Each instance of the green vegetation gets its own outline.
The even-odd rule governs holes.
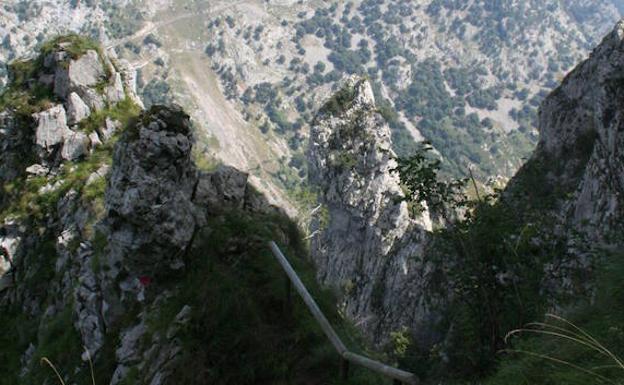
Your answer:
[[[0,110],[8,109],[16,113],[19,118],[26,121],[31,119],[32,114],[46,109],[58,101],[54,94],[51,86],[47,86],[37,81],[38,74],[45,72],[43,66],[44,59],[48,54],[61,48],[68,53],[68,59],[76,59],[83,55],[87,50],[96,50],[101,58],[102,54],[101,47],[93,40],[74,34],[70,34],[57,37],[42,44],[39,55],[35,59],[22,61],[18,60],[10,63],[8,69],[10,83],[0,96]],[[103,66],[108,71],[109,67]]]
[[[574,325],[553,317],[547,318],[546,323],[553,326],[532,325],[527,328],[535,332],[524,331],[519,337],[512,338],[501,354],[502,361],[498,372],[483,383],[490,385],[555,384],[583,385],[588,384],[622,384],[624,380],[624,369],[621,363],[624,356],[624,309],[621,304],[624,293],[624,285],[621,278],[624,273],[624,260],[622,255],[617,253],[605,253],[606,256],[598,268],[596,294],[594,300],[587,300],[572,313],[570,318]],[[567,338],[551,334],[540,333],[540,330],[564,334],[573,338]],[[552,327],[563,327],[567,332]],[[597,344],[602,347],[596,349]]]
[[[144,20],[143,15],[143,11],[140,4],[131,3],[125,4],[108,3],[105,9],[109,19],[107,25],[107,32],[109,32],[112,38],[119,39],[132,34],[139,30],[142,25]]]
[[[387,95],[393,100],[393,107],[411,122],[448,162],[444,167],[444,172],[455,177],[461,176],[466,165],[474,166],[475,178],[484,182],[490,175],[509,172],[530,154],[537,140],[533,130],[536,123],[536,107],[543,97],[532,98],[527,88],[518,89],[523,81],[512,78],[511,71],[503,67],[500,58],[485,66],[482,60],[468,61],[459,66],[451,67],[432,57],[417,57],[419,36],[434,33],[420,26],[414,12],[420,5],[402,1],[365,0],[356,6],[346,3],[340,15],[341,6],[334,4],[315,9],[313,14],[303,12],[298,15],[301,20],[295,24],[296,35],[292,40],[300,50],[304,36],[311,35],[322,40],[324,47],[330,50],[328,59],[333,65],[332,71],[315,70],[305,76],[306,83],[312,87],[334,83],[347,74],[368,74],[373,82],[383,81]],[[558,29],[535,15],[548,11],[546,2],[532,5],[538,12],[531,15],[505,4],[473,4],[467,8],[460,2],[453,0],[435,0],[424,10],[440,24],[439,33],[454,34],[459,40],[465,40],[469,24],[481,32],[473,36],[477,47],[486,56],[497,58],[501,49],[513,50],[526,42],[518,41],[520,31],[533,29],[537,26]],[[511,137],[506,136],[495,123],[475,114],[468,114],[465,108],[470,107],[485,110],[496,110],[502,97],[535,101],[520,112],[514,110],[510,116],[520,124],[520,132]],[[550,60],[545,76],[538,64],[529,64],[535,80],[542,81],[572,64],[570,43],[560,43],[560,55]],[[394,152],[406,157],[415,150],[413,141],[404,124],[391,122]],[[294,58],[289,69],[300,74],[302,60]],[[440,17],[448,11],[450,15],[461,14],[456,17]],[[303,113],[302,103],[297,102],[298,112]],[[493,77],[497,79],[493,84],[489,81]],[[549,79],[549,86],[555,83]]]
[[[15,218],[39,233],[39,242],[28,247],[24,257],[19,260],[15,272],[15,280],[28,288],[29,299],[43,309],[58,301],[49,297],[49,285],[60,284],[62,277],[54,270],[58,257],[53,224],[56,220],[58,203],[70,190],[76,191],[83,207],[90,210],[89,221],[85,227],[83,237],[93,237],[96,251],[103,248],[101,234],[99,238],[94,228],[104,213],[104,191],[106,187],[106,178],[100,178],[88,184],[87,179],[104,164],[110,164],[113,147],[119,134],[135,122],[140,110],[131,100],[127,99],[115,105],[93,114],[80,125],[87,133],[100,127],[107,117],[120,121],[123,127],[114,137],[95,149],[83,160],[64,163],[56,174],[51,176],[19,176],[2,184],[0,219]],[[50,378],[50,369],[40,365],[39,360],[44,357],[50,358],[62,374],[79,383],[91,383],[88,368],[81,360],[82,348],[81,339],[73,325],[73,307],[69,303],[62,309],[58,309],[40,324],[38,319],[29,316],[20,309],[10,306],[3,307],[0,317],[5,333],[0,336],[1,352],[0,378],[4,384],[43,383]],[[15,80],[3,95],[3,101],[18,93],[24,97],[22,107],[9,100],[12,108],[21,108],[17,113],[28,114],[40,107],[32,106],[41,100],[25,79],[32,78],[41,59],[17,65]],[[99,356],[95,372],[99,381],[112,376],[116,340],[120,325],[111,325],[108,336],[109,344]],[[35,351],[26,377],[19,378],[20,359],[31,341],[35,343]],[[34,149],[28,147],[21,156],[30,159]],[[30,120],[16,122],[19,127],[29,127]],[[95,255],[93,265],[99,265]],[[73,372],[76,367],[80,368],[79,372]],[[79,246],[71,243],[70,248]],[[88,44],[85,49],[94,48]]]
[[[79,130],[87,134],[94,132],[103,127],[107,118],[119,121],[122,127],[127,127],[132,126],[142,109],[127,96],[125,99],[112,106],[106,108],[92,113],[85,119],[79,123]]]
[[[439,213],[445,216],[445,211],[450,208],[454,210],[466,203],[466,197],[462,194],[468,180],[462,180],[447,182],[438,180],[438,175],[440,168],[441,161],[437,159],[432,159],[428,154],[433,148],[426,142],[416,153],[408,158],[401,158],[397,159],[397,167],[391,171],[399,173],[401,183],[405,191],[405,198],[411,205],[412,215],[416,216],[422,213],[425,209],[424,204],[435,213]]]
[[[92,154],[83,160],[72,163],[68,162],[64,163],[60,173],[53,177],[38,176],[34,177],[21,177],[4,183],[2,188],[4,207],[0,207],[0,218],[13,217],[28,219],[32,221],[39,221],[55,212],[57,203],[68,191],[73,189],[80,193],[85,192],[82,196],[86,202],[92,202],[103,187],[100,182],[90,186],[85,186],[88,177],[100,167],[111,160],[113,147],[119,134],[112,138],[103,145],[95,149]],[[85,129],[101,124],[107,116],[111,118],[120,120],[123,124],[121,132],[134,123],[140,110],[131,100],[126,99],[112,108],[94,114],[85,121]]]
[[[307,255],[296,225],[282,215],[252,214],[235,211],[213,218],[205,230],[196,237],[197,241],[188,257],[188,267],[183,276],[171,277],[169,282],[161,282],[166,286],[184,283],[182,288],[164,304],[150,322],[150,331],[164,333],[171,321],[185,304],[192,307],[191,321],[181,332],[183,354],[174,376],[182,384],[214,383],[219,384],[308,383],[338,384],[339,358],[302,301],[293,292],[292,303],[286,303],[285,276],[266,244],[271,240],[277,240],[323,310],[348,344],[355,347],[358,343],[348,336],[354,333],[337,314],[335,300],[329,292],[323,291],[316,284],[312,267],[301,256]],[[352,368],[352,384],[383,384],[389,381],[357,368]]]
[[[41,68],[41,64],[39,60],[17,61],[13,62],[8,65],[10,84],[0,95],[0,110],[4,110],[8,109],[14,111],[19,119],[26,120],[30,120],[32,114],[43,110],[50,107],[56,98],[53,94],[51,87],[47,87],[38,83],[30,81]]]
[[[96,50],[101,58],[103,56],[101,46],[93,40],[78,34],[65,34],[67,35],[58,36],[44,43],[39,49],[41,58],[43,58],[49,54],[62,48],[62,50],[68,53],[70,59],[76,60],[86,53],[89,50]]]
[[[509,332],[541,319],[553,301],[563,306],[568,304],[577,306],[580,298],[590,299],[586,284],[599,281],[603,300],[573,311],[575,321],[597,335],[607,335],[597,325],[609,330],[609,325],[618,327],[620,313],[608,313],[621,298],[621,285],[607,278],[616,276],[611,266],[597,281],[592,278],[592,268],[575,263],[574,253],[582,253],[593,259],[595,253],[580,234],[567,241],[551,232],[554,219],[544,214],[552,205],[545,197],[551,197],[554,191],[532,188],[533,182],[540,186],[540,179],[526,179],[532,170],[537,175],[543,175],[546,170],[525,169],[523,189],[530,192],[530,197],[521,197],[512,190],[511,195],[501,196],[499,190],[489,195],[478,192],[472,201],[461,189],[467,181],[443,182],[439,180],[439,162],[428,160],[425,149],[412,158],[399,160],[400,177],[406,188],[408,202],[415,204],[425,201],[433,208],[436,202],[464,209],[463,217],[451,221],[447,227],[434,233],[426,259],[434,267],[425,297],[442,299],[442,318],[434,326],[447,336],[442,343],[427,351],[411,344],[405,351],[399,363],[417,373],[429,383],[454,382],[505,384],[560,384],[566,378],[572,378],[578,369],[567,365],[553,371],[554,360],[549,361],[543,356],[554,356],[592,370],[590,362],[608,364],[595,352],[587,352],[587,346],[566,345],[569,341],[554,340],[546,343],[536,338],[523,338],[508,347],[505,342]],[[565,290],[559,289],[561,277],[548,266],[566,266],[565,275],[570,281]],[[527,210],[526,199],[543,203]],[[605,369],[603,373],[618,374],[622,378],[621,369]],[[570,241],[575,245],[575,252],[570,252]],[[503,364],[497,373],[501,359]],[[398,342],[404,345],[402,337]]]
[[[354,86],[346,85],[332,96],[319,111],[319,113],[324,114],[332,115],[336,116],[344,112],[350,108],[352,102],[355,95],[356,90]]]

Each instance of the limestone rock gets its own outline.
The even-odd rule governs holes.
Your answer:
[[[87,155],[89,151],[89,147],[90,141],[88,136],[81,132],[73,131],[66,134],[65,140],[61,151],[61,155],[62,159],[70,161],[78,159]]]
[[[68,125],[72,125],[78,123],[90,115],[91,112],[89,108],[80,97],[77,93],[73,92],[69,95],[66,105]]]
[[[209,173],[202,173],[198,183],[194,202],[200,206],[204,207],[208,207],[211,212],[220,211],[227,208],[243,208],[245,201],[248,174],[229,166],[220,166],[215,172]]]
[[[102,145],[102,141],[101,141],[99,136],[97,132],[92,132],[92,133],[88,135],[89,140],[91,149],[94,149],[99,146]]]
[[[98,54],[95,50],[89,50],[77,59],[71,60],[65,65],[56,67],[54,91],[56,95],[62,99],[66,99],[70,92],[81,89],[93,87],[106,78],[106,73],[101,60]]]
[[[113,104],[123,100],[125,97],[124,85],[123,85],[121,76],[119,73],[115,72],[112,78],[112,84],[108,85],[105,91],[106,97],[109,103]]]
[[[624,21],[621,21],[592,53],[589,58],[570,73],[559,87],[544,100],[540,110],[539,120],[540,140],[536,152],[510,183],[508,194],[520,192],[527,195],[518,200],[537,203],[545,198],[537,195],[534,188],[528,185],[531,173],[537,170],[545,175],[539,190],[554,193],[559,191],[552,208],[561,219],[561,228],[588,234],[591,241],[599,244],[608,243],[611,236],[621,233],[624,214],[624,165],[622,148],[624,148],[624,109],[621,104],[624,99]]]
[[[105,108],[106,104],[104,98],[97,90],[90,88],[85,88],[80,91],[80,96],[92,111],[99,111]]]
[[[9,271],[12,266],[13,266],[17,251],[22,241],[23,235],[22,235],[18,224],[12,221],[6,221],[0,228],[0,276]]]
[[[26,172],[29,174],[37,176],[43,176],[49,173],[49,168],[39,164],[34,164],[26,168]]]
[[[77,259],[78,258],[80,268],[77,287],[74,292],[75,310],[76,316],[75,327],[81,333],[83,344],[87,350],[90,357],[94,357],[104,344],[104,337],[105,329],[99,306],[101,302],[101,293],[99,287],[98,280],[92,268],[93,262],[93,252],[90,244],[84,244],[79,247]],[[87,361],[88,357],[86,352],[82,356],[83,361]]]
[[[24,163],[24,156],[34,152],[34,145],[31,131],[22,129],[19,121],[12,112],[4,111],[0,113],[0,181],[7,181],[14,180],[23,171]],[[2,193],[0,195],[0,204],[3,200]],[[30,160],[35,161],[34,157],[30,157],[34,159],[26,159],[26,162]]]
[[[120,126],[120,122],[111,120],[110,118],[106,118],[105,123],[103,127],[99,128],[99,132],[100,136],[105,142],[109,140],[114,134]]]
[[[181,252],[187,247],[194,233],[196,224],[194,214],[195,208],[191,200],[197,179],[197,174],[191,159],[192,136],[188,115],[178,108],[153,107],[142,121],[136,128],[137,139],[127,137],[119,142],[115,148],[113,169],[111,170],[110,185],[106,195],[106,204],[109,214],[114,220],[113,226],[118,232],[132,237],[130,244],[119,244],[112,242],[113,247],[117,247],[129,269],[153,274],[162,273],[179,264]]]
[[[33,114],[33,118],[36,124],[35,135],[35,142],[39,148],[49,153],[53,151],[54,147],[62,144],[64,140],[71,132],[67,124],[67,119],[65,110],[62,105],[57,105],[47,110]]]
[[[110,170],[110,166],[106,164],[104,164],[97,170],[89,176],[87,180],[85,185],[88,186],[98,180],[102,178],[104,178],[109,175]]]
[[[114,373],[110,384],[113,385],[120,383],[126,375],[132,365],[138,364],[141,357],[139,347],[138,345],[141,338],[147,331],[147,327],[144,323],[140,323],[123,332],[121,336],[121,346],[116,351],[116,359],[119,364]]]
[[[390,141],[390,130],[384,119],[377,111],[371,86],[368,81],[350,78],[341,92],[350,97],[340,98],[342,104],[323,109],[312,126],[310,138],[309,159],[311,183],[319,188],[321,204],[329,213],[329,223],[319,229],[311,244],[311,253],[318,270],[318,277],[321,282],[340,290],[343,294],[343,305],[348,317],[358,324],[377,342],[383,341],[389,334],[379,331],[379,325],[383,322],[390,324],[382,330],[396,330],[404,326],[412,328],[426,315],[418,307],[417,303],[407,304],[401,300],[408,282],[415,279],[423,267],[417,252],[411,259],[406,250],[419,251],[424,243],[428,215],[426,211],[418,221],[410,219],[397,174],[390,171],[396,167]],[[413,286],[414,296],[419,294],[419,286]],[[378,286],[387,285],[387,289]]]

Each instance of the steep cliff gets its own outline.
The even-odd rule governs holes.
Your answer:
[[[431,231],[431,221],[426,210],[417,221],[410,218],[397,173],[392,171],[396,166],[395,155],[391,148],[390,127],[377,109],[370,82],[352,77],[323,107],[312,126],[309,154],[311,183],[318,188],[320,207],[318,211],[317,231],[312,239],[312,258],[316,264],[320,281],[342,292],[342,305],[347,316],[379,343],[386,342],[391,332],[400,330],[404,327],[415,328],[428,316],[421,298],[421,283],[425,267],[421,258],[428,231]]]
[[[588,234],[595,243],[611,243],[622,229],[622,203],[624,188],[624,165],[622,151],[622,132],[624,128],[622,105],[624,98],[624,22],[620,22],[592,53],[588,59],[575,68],[542,104],[539,117],[540,141],[536,152],[511,182],[509,191],[516,194],[519,202],[525,203],[527,207],[544,208],[559,218],[562,230],[567,232],[578,231]]]

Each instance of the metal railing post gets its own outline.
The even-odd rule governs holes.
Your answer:
[[[404,384],[415,385],[419,383],[418,379],[414,374],[395,368],[361,355],[348,351],[344,344],[316,303],[301,280],[288,261],[275,242],[270,242],[269,245],[274,255],[286,274],[289,280],[292,284],[307,306],[309,310],[325,334],[341,357],[340,373],[343,380],[348,380],[350,363],[352,363],[379,373],[385,377],[393,379],[395,384]],[[288,307],[290,307],[291,297],[291,292],[290,285],[286,285],[286,302]]]
[[[286,295],[285,302],[285,312],[291,311],[292,307],[292,285],[290,280],[288,276],[286,274],[285,277],[285,297]]]
[[[341,358],[341,365],[340,369],[341,373],[341,378],[343,381],[347,381],[349,377],[349,361],[343,358],[342,360]]]

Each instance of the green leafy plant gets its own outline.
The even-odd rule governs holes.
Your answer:
[[[441,161],[437,159],[432,159],[429,153],[432,149],[429,143],[425,142],[416,152],[415,154],[407,158],[397,158],[397,167],[391,171],[398,173],[405,192],[405,200],[411,203],[412,214],[418,215],[425,210],[425,202],[430,210],[440,213],[443,213],[445,209],[451,207],[455,208],[462,205],[467,201],[463,191],[467,183],[466,179],[462,180],[444,181],[440,180],[439,175]]]

